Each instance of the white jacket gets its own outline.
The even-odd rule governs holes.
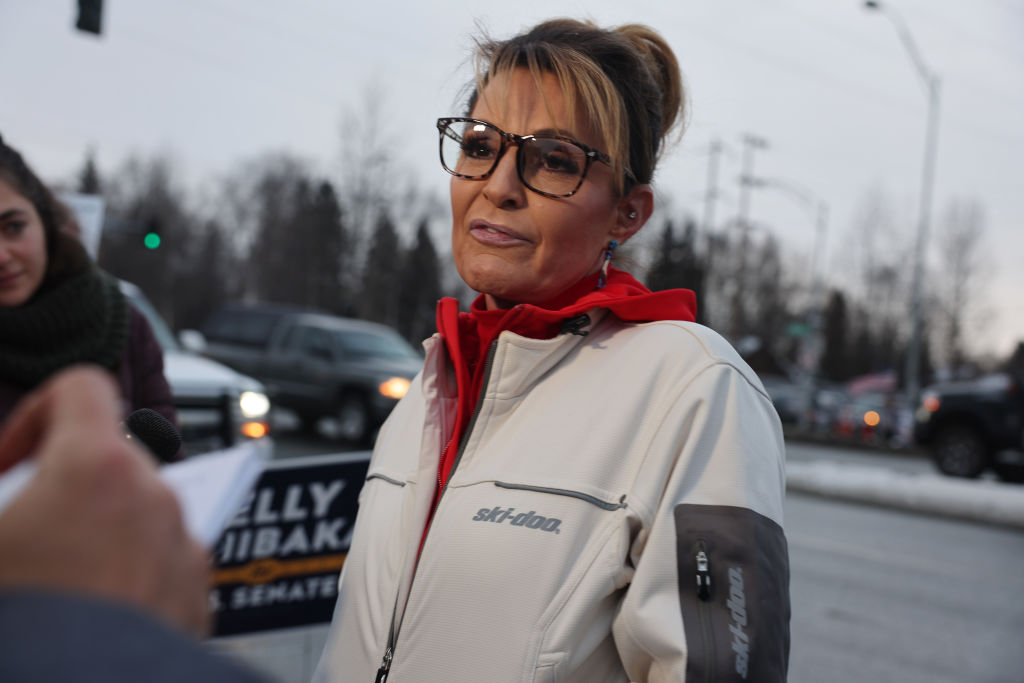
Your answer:
[[[315,681],[372,683],[390,641],[394,644],[388,683],[699,681],[785,681],[789,641],[788,558],[782,524],[784,450],[778,418],[757,377],[722,338],[705,327],[685,322],[626,323],[595,309],[589,335],[536,340],[503,331],[492,348],[482,396],[416,563],[417,552],[438,478],[438,460],[456,415],[456,387],[442,339],[428,339],[425,367],[381,431],[362,492],[353,541],[340,581],[338,604]]]

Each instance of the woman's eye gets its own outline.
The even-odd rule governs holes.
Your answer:
[[[26,226],[25,222],[17,220],[11,220],[0,225],[0,230],[5,236],[12,237],[20,235],[24,230]]]
[[[464,153],[471,158],[482,159],[492,158],[496,151],[496,145],[489,138],[478,136],[476,137],[468,137],[464,139],[462,146]]]
[[[541,158],[543,170],[551,172],[569,174],[579,174],[579,165],[570,155],[563,151],[559,150],[553,150],[545,153]]]

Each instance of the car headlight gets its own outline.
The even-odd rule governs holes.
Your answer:
[[[243,391],[239,398],[239,407],[243,417],[250,420],[264,418],[270,410],[270,402],[267,396],[263,393],[252,391]]]
[[[378,389],[383,396],[394,399],[401,399],[407,392],[410,386],[410,380],[403,377],[392,377],[379,384]]]

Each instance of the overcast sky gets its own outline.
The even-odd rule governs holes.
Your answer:
[[[435,118],[462,112],[456,96],[469,75],[464,62],[478,23],[500,38],[550,16],[588,17],[603,25],[642,21],[660,30],[678,54],[693,103],[687,134],[662,163],[656,182],[670,215],[703,217],[709,149],[714,139],[726,145],[720,166],[721,198],[714,211],[719,227],[735,217],[742,135],[755,134],[769,143],[755,158],[755,175],[798,187],[828,205],[829,221],[822,269],[828,279],[840,283],[851,266],[858,207],[872,191],[889,199],[896,224],[886,248],[907,247],[915,231],[927,108],[924,88],[890,20],[852,0],[587,1],[527,0],[505,3],[308,0],[107,0],[101,39],[74,31],[75,0],[0,0],[0,60],[6,67],[0,94],[0,131],[49,180],[68,179],[92,146],[102,169],[115,168],[130,152],[170,152],[195,188],[263,152],[281,150],[297,153],[330,175],[337,172],[343,111],[364,111],[366,93],[372,86],[381,98],[382,125],[408,173],[425,189],[446,194],[448,178],[437,166]],[[904,18],[927,65],[942,78],[942,96],[933,228],[952,199],[976,199],[986,210],[990,280],[987,288],[989,316],[970,328],[974,348],[1008,353],[1024,333],[1024,0],[889,0],[888,6]],[[808,264],[814,241],[813,214],[790,193],[765,188],[752,194],[751,219],[780,239],[796,263]]]

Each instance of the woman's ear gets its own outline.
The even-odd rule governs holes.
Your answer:
[[[610,237],[618,240],[619,244],[623,244],[635,234],[646,222],[653,212],[654,202],[653,192],[649,184],[637,184],[619,200],[616,206],[616,217],[615,224],[610,233]]]

